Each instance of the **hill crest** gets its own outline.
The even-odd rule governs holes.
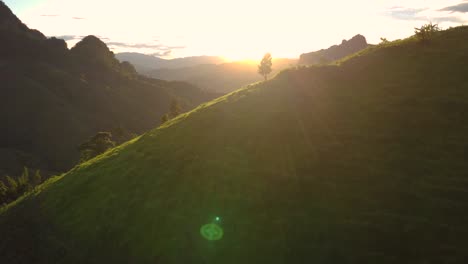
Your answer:
[[[82,263],[92,260],[96,263],[219,263],[226,260],[233,263],[347,263],[424,263],[463,262],[467,257],[468,230],[466,226],[468,197],[467,165],[465,154],[468,147],[468,94],[466,78],[468,26],[440,32],[426,46],[414,39],[393,45],[374,47],[337,65],[301,67],[286,70],[270,81],[255,84],[214,100],[151,131],[119,148],[114,149],[76,168],[35,195],[29,196],[0,214],[0,231],[5,239],[0,240],[0,252],[8,263]],[[224,236],[220,241],[207,241],[200,234],[200,227],[219,219]]]
[[[315,52],[305,53],[300,55],[299,64],[304,65],[329,63],[340,59],[364,49],[369,46],[364,36],[358,34],[348,40],[342,40],[341,44],[332,46],[327,49],[323,49]]]

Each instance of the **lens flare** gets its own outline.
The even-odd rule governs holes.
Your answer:
[[[200,233],[202,237],[210,241],[214,241],[222,239],[224,232],[223,234],[223,230],[219,225],[211,223],[209,224],[203,225],[200,229]]]

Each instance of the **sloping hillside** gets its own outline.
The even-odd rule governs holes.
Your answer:
[[[334,45],[328,48],[313,52],[301,54],[298,64],[302,65],[323,64],[332,62],[343,58],[366,48],[369,46],[364,36],[358,34],[352,38],[348,40],[343,40],[340,45]]]
[[[159,79],[185,81],[212,92],[223,94],[234,91],[240,87],[263,80],[262,76],[257,73],[259,61],[237,61],[239,62],[234,62],[219,64],[218,65],[212,64],[199,65],[191,67],[172,69],[160,69],[147,72],[146,75]],[[271,75],[272,76],[285,69],[296,65],[297,61],[296,59],[273,59],[273,71]]]
[[[340,65],[292,69],[281,73],[275,79],[248,87],[203,105],[130,142],[76,168],[62,177],[51,180],[34,193],[6,209],[0,215],[0,253],[2,263],[394,263],[463,263],[468,257],[468,165],[466,161],[468,146],[468,82],[466,75],[468,63],[468,26],[442,32],[425,45],[413,39],[369,49],[344,61]]]
[[[161,116],[167,112],[172,98],[179,98],[186,110],[190,109],[202,102],[212,99],[212,95],[186,83],[161,81],[139,76],[131,64],[117,61],[114,55],[102,41],[95,37],[89,36],[85,38],[69,51],[65,41],[53,38],[48,39],[39,31],[29,29],[12,13],[4,3],[0,1],[0,35],[1,39],[0,60],[0,96],[3,100],[0,105],[0,122],[4,128],[0,131],[0,177],[7,173],[15,175],[25,166],[46,171],[64,171],[70,169],[78,160],[77,146],[99,131],[109,131],[120,126],[134,133],[142,133],[158,124]]]

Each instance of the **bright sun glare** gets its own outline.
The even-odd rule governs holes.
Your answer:
[[[317,2],[304,0],[278,1],[256,0],[221,1],[217,0],[181,1],[162,1],[140,0],[128,1],[94,0],[4,0],[13,7],[27,24],[39,29],[48,36],[63,36],[67,37],[93,35],[102,36],[107,42],[130,44],[125,46],[113,47],[115,52],[138,52],[148,54],[159,54],[168,59],[172,58],[203,55],[224,56],[227,61],[252,60],[259,61],[266,52],[271,52],[274,58],[296,58],[302,53],[312,51],[338,43],[359,33],[365,36],[370,43],[376,43],[383,37],[395,39],[411,35],[414,27],[424,22],[416,20],[422,17],[436,21],[446,18],[439,25],[446,28],[458,24],[453,21],[466,21],[467,17],[457,13],[446,13],[439,11],[449,2],[455,4],[459,0],[413,0],[398,4],[397,0],[374,1],[370,0],[347,1],[335,0]],[[421,14],[414,14],[416,21],[409,19],[412,12],[422,9]],[[107,12],[104,20],[102,10],[107,10],[112,5],[112,12]],[[69,47],[78,39],[68,39]],[[154,10],[165,10],[168,12],[160,12],[155,17]],[[406,7],[397,9],[392,7],[402,5]],[[434,8],[425,10],[428,5]]]
[[[248,64],[254,64],[259,62],[263,56],[263,54],[253,55],[246,55],[239,53],[240,54],[232,55],[225,55],[221,57],[227,62],[240,62]]]

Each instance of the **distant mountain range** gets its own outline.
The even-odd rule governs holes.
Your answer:
[[[224,63],[225,59],[215,56],[197,56],[180,58],[170,59],[164,59],[157,57],[149,55],[138,53],[127,52],[125,53],[117,53],[116,58],[121,61],[127,61],[133,64],[136,68],[138,72],[147,72],[152,70],[164,68],[169,69],[189,67],[204,64],[217,64]]]
[[[349,40],[343,40],[341,44],[332,46],[327,49],[323,49],[315,52],[305,53],[300,55],[299,64],[304,65],[328,63],[338,60],[364,49],[369,46],[364,36],[358,34]]]
[[[19,20],[4,3],[0,1],[0,38],[1,42],[0,57],[0,123],[4,127],[0,131],[0,177],[5,174],[16,174],[24,166],[50,172],[65,171],[76,163],[79,155],[77,149],[78,145],[100,131],[110,131],[118,127],[134,133],[140,133],[159,124],[161,116],[167,112],[171,100],[176,97],[181,102],[183,109],[187,110],[215,96],[186,83],[157,80],[138,75],[134,67],[128,62],[121,63],[101,40],[93,36],[88,36],[70,50],[64,40],[53,38],[47,38],[39,31],[30,29]]]
[[[137,71],[141,74],[155,78],[172,81],[184,81],[193,84],[202,89],[218,93],[225,93],[230,92],[242,86],[262,80],[262,76],[257,73],[257,62],[248,61],[226,62],[222,57],[212,56],[198,56],[172,59],[168,60],[149,55],[137,53],[118,53],[115,57],[122,62],[127,61],[134,65]],[[281,70],[297,64],[297,59],[280,59],[273,59],[273,69],[272,76]]]
[[[214,64],[199,65],[191,67],[172,69],[158,69],[146,73],[146,75],[156,78],[167,80],[176,80],[189,82],[201,88],[214,92],[221,93],[225,93],[233,91],[241,87],[255,82],[262,81],[263,77],[257,73],[257,62],[252,62],[241,61],[237,62],[225,63],[216,65]],[[271,76],[273,76],[282,70],[298,64],[296,59],[273,59],[273,71]]]
[[[240,61],[227,63],[220,57],[205,56],[181,58],[170,60],[166,60],[148,55],[136,53],[120,53],[115,56],[121,61],[128,61],[135,65],[138,72],[145,75],[160,79],[184,81],[191,83],[199,87],[213,92],[222,93],[230,92],[238,88],[254,82],[261,81],[262,77],[257,72],[257,62],[252,62]],[[273,69],[272,76],[284,69],[298,64],[303,65],[310,65],[324,63],[329,63],[343,58],[370,46],[363,35],[357,35],[349,40],[343,40],[341,44],[332,46],[327,49],[301,54],[300,59],[285,59],[279,58],[273,60]]]

